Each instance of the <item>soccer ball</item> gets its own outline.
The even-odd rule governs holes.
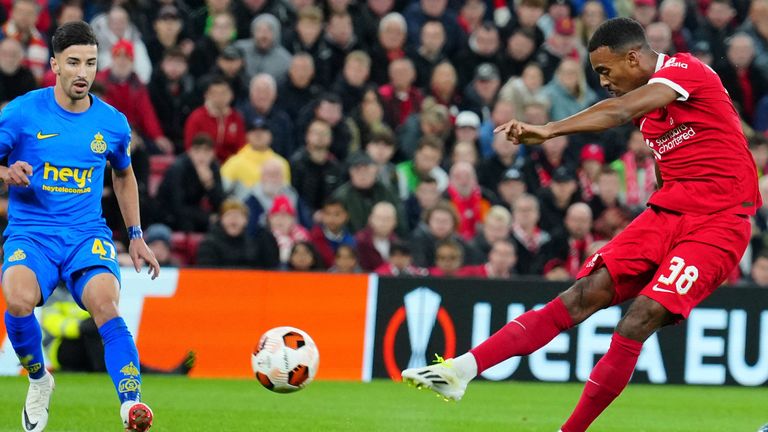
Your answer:
[[[305,331],[292,327],[284,326],[270,329],[262,335],[251,359],[252,368],[256,378],[265,388],[278,393],[288,393],[297,391],[307,386],[314,378],[317,372],[319,363],[319,352],[313,340]]]

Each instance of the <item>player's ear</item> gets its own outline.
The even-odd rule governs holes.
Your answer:
[[[632,49],[627,52],[626,57],[625,57],[630,66],[638,66],[640,63],[639,52],[636,50],[632,50]]]
[[[51,70],[57,75],[59,74],[59,70],[57,62],[55,58],[56,57],[51,57],[49,62],[50,64]]]

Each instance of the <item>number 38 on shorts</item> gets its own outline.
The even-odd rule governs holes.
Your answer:
[[[669,273],[660,275],[657,280],[658,283],[669,287],[674,286],[678,294],[685,295],[690,289],[699,277],[699,272],[698,268],[692,265],[686,265],[685,259],[675,256],[670,259]],[[653,291],[662,291],[663,289],[655,285]]]

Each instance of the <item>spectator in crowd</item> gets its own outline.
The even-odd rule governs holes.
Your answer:
[[[761,288],[768,288],[768,252],[764,251],[758,255],[753,263],[748,277],[744,281],[744,285],[751,285],[753,284]]]
[[[321,120],[313,120],[305,132],[305,144],[290,160],[293,186],[304,200],[313,213],[322,208],[324,200],[343,182],[344,173],[341,165],[330,152],[330,147],[332,139],[332,131],[329,125]]]
[[[489,209],[496,200],[495,194],[479,185],[477,181],[477,175],[474,167],[466,162],[460,162],[450,167],[449,184],[444,194],[444,198],[450,202],[455,208],[459,217],[459,223],[457,229],[458,234],[466,241],[471,240],[476,234],[478,225],[482,223]]]
[[[334,81],[337,71],[341,70],[346,59],[349,54],[354,51],[361,50],[363,47],[359,42],[354,32],[352,17],[347,13],[337,13],[330,16],[326,25],[324,37],[324,41],[330,52],[329,58],[323,59],[325,76],[322,81],[327,86]]]
[[[510,210],[511,210],[514,202],[521,196],[527,192],[525,182],[522,173],[519,168],[514,166],[506,171],[498,183],[496,192],[502,206]]]
[[[591,232],[593,219],[590,207],[586,204],[579,202],[573,204],[568,207],[564,221],[565,230],[564,235],[565,241],[563,245],[565,250],[559,253],[564,262],[564,266],[570,276],[571,279],[575,279],[585,259],[589,256],[588,253],[589,248],[594,239]]]
[[[510,118],[514,118],[516,111],[513,102],[509,100],[498,97],[493,105],[490,118],[482,121],[479,130],[478,142],[479,146],[479,154],[483,159],[487,159],[494,154],[493,143],[498,134],[493,132],[496,127],[504,123],[504,119]],[[522,155],[526,153],[525,151],[522,152],[516,151],[516,153]]]
[[[487,4],[482,0],[468,0],[461,6],[457,20],[459,26],[467,36],[475,30],[483,24],[486,14]]]
[[[319,256],[313,245],[307,241],[298,241],[293,245],[287,262],[285,267],[287,271],[302,272],[309,272],[318,271],[324,269]]]
[[[414,192],[420,181],[426,176],[430,176],[437,181],[438,189],[441,193],[448,187],[448,174],[440,167],[440,163],[443,157],[443,144],[438,138],[428,136],[421,139],[412,160],[398,163],[397,170],[399,195],[402,200],[406,199],[410,194]]]
[[[459,78],[459,88],[465,88],[471,81],[477,77],[476,72],[481,64],[486,64],[493,65],[497,71],[502,61],[502,57],[500,47],[500,38],[498,30],[492,23],[486,22],[475,29],[471,34],[466,48],[457,54],[454,60],[454,64],[456,65]]]
[[[278,264],[278,259],[277,245],[274,238],[269,235],[262,234],[256,239],[246,235],[246,228],[248,220],[248,208],[241,202],[234,199],[228,199],[221,204],[218,222],[213,225],[200,244],[196,264],[205,267],[238,268],[260,268],[269,269],[276,268]]]
[[[391,245],[400,240],[394,232],[397,222],[397,211],[394,205],[385,201],[374,204],[366,226],[355,234],[355,242],[357,246],[360,267],[365,271],[373,271],[389,259]]]
[[[319,213],[319,222],[314,225],[309,233],[310,239],[320,257],[323,268],[329,268],[333,265],[336,252],[341,245],[346,245],[355,246],[355,239],[352,233],[350,233],[346,226],[349,218],[348,212],[340,200],[330,197],[324,203],[322,209]]]
[[[459,222],[459,218],[454,207],[449,202],[441,201],[431,208],[425,211],[424,220],[414,230],[411,235],[411,241],[414,263],[419,266],[429,268],[435,266],[435,257],[437,244],[442,241],[447,240],[453,240],[461,245],[463,252],[462,256],[472,256],[474,253],[466,243],[462,240],[456,231]]]
[[[420,30],[419,45],[406,46],[406,55],[413,61],[416,72],[416,76],[415,85],[423,91],[429,89],[433,71],[437,65],[447,60],[444,50],[446,39],[445,29],[440,21],[427,21]]]
[[[544,94],[550,101],[550,120],[557,121],[566,118],[590,106],[596,102],[597,97],[593,90],[587,85],[582,66],[578,61],[568,58],[560,62],[553,80],[546,85],[543,90]]]
[[[545,81],[549,82],[552,78],[561,61],[567,58],[582,62],[586,59],[586,49],[579,43],[579,39],[575,32],[575,26],[573,20],[568,17],[556,20],[552,34],[548,36],[546,41],[539,51],[536,57],[536,61],[540,64],[543,72]]]
[[[572,204],[580,200],[580,194],[578,189],[578,185],[574,172],[569,168],[564,166],[556,169],[553,173],[552,180],[548,186],[540,190],[538,196],[541,206],[541,227],[554,234],[564,229],[564,220],[567,208]]]
[[[517,259],[515,248],[513,243],[507,239],[502,239],[494,241],[484,263],[472,266],[465,266],[459,270],[458,275],[466,277],[473,277],[493,279],[509,279],[515,274],[514,269]]]
[[[439,277],[456,277],[461,275],[460,271],[464,263],[464,253],[461,245],[457,242],[448,238],[437,243],[435,250],[435,265],[429,269],[430,276]]]
[[[336,251],[334,259],[334,265],[329,269],[329,273],[341,273],[345,274],[358,273],[362,273],[363,270],[358,263],[358,255],[354,246],[343,244]]]
[[[549,38],[556,30],[557,23],[562,20],[568,18],[572,18],[577,15],[578,9],[574,10],[574,5],[575,7],[580,0],[554,0],[548,2],[545,14],[538,20],[537,24],[543,31],[546,38]],[[576,25],[575,21],[573,24]]]
[[[192,111],[185,122],[184,131],[185,148],[189,148],[194,137],[201,133],[207,133],[214,141],[214,152],[217,160],[222,163],[239,150],[245,142],[245,128],[243,116],[230,105],[233,99],[233,93],[229,83],[223,76],[212,76],[205,85],[204,104]]]
[[[45,39],[35,25],[40,14],[40,6],[36,0],[14,0],[8,19],[0,29],[0,39],[14,39],[21,44],[23,52],[22,65],[30,70],[38,82],[40,82],[47,67],[49,58],[49,50]]]
[[[305,106],[300,116],[299,125],[307,125],[313,120],[318,119],[327,123],[332,129],[331,145],[330,150],[333,155],[340,161],[344,161],[349,153],[349,148],[351,137],[350,129],[344,119],[341,98],[337,95],[326,91],[315,100]],[[299,129],[304,130],[301,126]]]
[[[312,83],[315,75],[315,65],[312,56],[306,53],[298,53],[293,55],[286,79],[278,88],[278,98],[276,104],[292,118],[297,118],[301,110],[305,104],[319,96],[320,88]]]
[[[748,139],[750,152],[755,162],[757,169],[758,177],[762,178],[768,170],[768,136],[757,134],[753,138]]]
[[[167,225],[176,231],[195,232],[206,232],[215,213],[208,208],[217,209],[224,200],[224,195],[218,163],[215,159],[212,140],[208,135],[200,133],[193,138],[190,148],[183,154],[177,157],[174,163],[168,168],[158,190],[157,200]],[[206,208],[202,202],[207,202],[210,207]]]
[[[727,43],[726,59],[716,64],[715,68],[740,115],[746,122],[752,124],[758,101],[768,94],[768,69],[762,69],[755,62],[755,56],[754,43],[751,37],[743,33],[737,33],[730,38]]]
[[[391,128],[395,129],[404,123],[409,116],[420,111],[423,98],[421,91],[413,85],[415,80],[415,70],[412,61],[407,58],[401,58],[391,61],[388,66],[389,76],[389,82],[381,86],[378,91],[384,108],[384,120]]]
[[[395,5],[395,0],[365,0],[367,1],[357,3],[360,7],[359,14],[359,25],[357,29],[360,35],[361,42],[363,46],[372,46],[375,42],[377,37],[380,20],[394,9]]]
[[[514,144],[497,134],[493,138],[492,147],[493,151],[492,155],[481,162],[478,167],[478,181],[484,187],[490,190],[494,190],[504,175],[509,169],[520,165],[519,156],[520,146]]]
[[[536,36],[534,32],[528,29],[522,28],[518,28],[511,33],[506,40],[505,55],[501,59],[499,66],[502,79],[506,82],[509,80],[522,75],[524,70],[528,65],[535,64],[533,61],[538,46],[536,43]]]
[[[111,63],[109,67],[98,72],[96,76],[96,81],[102,84],[105,90],[103,99],[125,115],[130,125],[138,130],[143,137],[151,140],[151,145],[147,147],[155,153],[173,154],[174,148],[173,143],[165,136],[154,108],[147,88],[134,70],[135,49],[133,43],[128,40],[120,40],[112,45]]]
[[[597,184],[597,193],[589,200],[585,200],[591,209],[594,222],[594,226],[593,230],[598,237],[604,239],[611,239],[628,225],[632,218],[631,210],[621,203],[619,197],[620,183],[618,173],[609,167],[605,167],[598,173]]]
[[[408,223],[410,227],[416,227],[422,222],[425,211],[435,206],[440,200],[441,194],[437,182],[434,177],[428,175],[421,178],[415,191],[411,193],[404,203],[407,216]]]
[[[507,32],[523,29],[533,34],[535,38],[535,46],[538,47],[544,42],[544,33],[539,23],[543,21],[542,19],[545,13],[545,9],[547,2],[543,0],[522,0],[514,5],[514,14],[509,14],[508,9],[504,7],[497,8],[494,12],[494,20],[497,26],[507,29]]]
[[[442,144],[447,139],[452,129],[451,121],[451,117],[447,107],[439,103],[433,98],[427,97],[422,103],[422,109],[420,113],[410,116],[402,126],[397,130],[399,147],[401,154],[404,159],[411,159],[421,139],[426,136],[436,137]]]
[[[647,27],[650,24],[655,21],[658,12],[657,9],[656,0],[633,0],[634,6],[631,17],[640,23],[643,27]]]
[[[507,101],[513,104],[513,110],[512,115],[524,112],[524,107],[528,104],[536,102],[549,106],[551,105],[548,97],[544,92],[544,76],[540,66],[535,63],[529,63],[524,66],[521,76],[510,78],[499,91],[498,99]]]
[[[382,201],[390,202],[397,210],[397,232],[402,235],[408,234],[407,221],[396,193],[377,180],[377,165],[366,153],[360,152],[351,155],[348,161],[350,180],[333,192],[333,196],[342,201],[350,214],[349,225],[350,231],[357,232],[365,227],[374,205]]]
[[[165,136],[173,143],[174,153],[180,153],[184,150],[183,133],[186,120],[195,107],[194,102],[196,96],[194,79],[188,72],[188,65],[186,56],[180,48],[172,47],[164,52],[159,68],[155,68],[152,78],[147,86],[151,101]]]
[[[185,57],[191,54],[194,45],[191,40],[181,40],[181,34],[183,27],[183,21],[181,16],[177,7],[172,5],[161,6],[153,22],[154,35],[146,39],[146,46],[150,62],[155,65],[161,62],[166,51],[172,48],[177,48],[181,50]]]
[[[512,237],[518,257],[516,268],[516,273],[524,275],[540,275],[544,273],[545,264],[555,257],[555,250],[556,244],[551,234],[539,226],[540,214],[539,202],[533,195],[524,194],[513,203],[513,214]]]
[[[726,41],[732,36],[735,30],[734,21],[736,12],[732,5],[731,0],[711,0],[706,8],[703,22],[697,28],[694,35],[694,40],[703,40],[708,42],[714,59],[721,59],[726,57],[727,53]]]
[[[454,147],[459,143],[469,143],[475,150],[475,152],[479,154],[480,150],[479,137],[479,131],[481,124],[480,118],[474,111],[461,111],[456,117],[454,124],[454,132],[455,142]]]
[[[238,31],[234,20],[233,7],[232,0],[204,0],[203,4],[190,14],[189,26],[191,35],[197,40],[205,35],[211,35],[217,15],[226,14],[230,14],[233,20],[231,25],[232,30],[230,34],[233,39],[238,36],[246,38],[249,33],[247,28],[242,32]],[[194,2],[199,5],[201,2]]]
[[[36,78],[28,68],[22,64],[24,56],[23,47],[16,39],[11,38],[7,38],[0,41],[0,102],[6,103],[17,97],[37,88]]]
[[[605,156],[604,151],[600,145],[595,143],[591,143],[583,146],[580,153],[580,165],[577,171],[578,184],[582,194],[582,201],[588,202],[596,195],[599,190],[598,181],[602,168],[605,163]]]
[[[165,267],[179,267],[181,264],[180,260],[172,254],[171,243],[172,231],[167,225],[161,224],[151,224],[146,230],[144,237],[147,245],[153,253],[159,264]]]
[[[464,90],[463,108],[469,110],[473,111],[480,116],[483,121],[490,120],[492,107],[495,100],[501,83],[498,68],[494,65],[490,63],[484,63],[477,67],[474,78]]]
[[[615,161],[610,164],[611,168],[618,173],[620,184],[620,200],[626,204],[634,214],[639,214],[646,206],[648,199],[656,189],[655,163],[652,151],[646,144],[641,132],[635,129],[631,133],[627,143],[628,150]]]
[[[369,140],[365,143],[364,150],[373,160],[378,168],[378,172],[377,179],[384,185],[393,190],[398,190],[396,166],[391,162],[396,150],[396,144],[394,135],[388,127],[382,125],[371,132]]]
[[[510,239],[512,222],[512,216],[510,211],[503,207],[496,205],[491,207],[485,216],[482,226],[474,238],[468,243],[477,256],[467,257],[466,262],[469,264],[483,264],[491,251],[492,245],[497,241]]]
[[[112,68],[113,57],[115,52],[114,45],[123,44],[126,40],[131,46],[131,57],[134,63],[134,70],[141,83],[145,84],[149,82],[152,74],[152,63],[140,33],[136,26],[132,21],[126,9],[118,5],[114,5],[106,12],[98,15],[91,21],[91,25],[97,37],[99,44],[99,51],[98,64],[100,69]]]
[[[432,102],[442,106],[447,109],[450,116],[459,111],[459,106],[462,105],[463,97],[462,93],[458,87],[458,77],[455,67],[447,60],[445,60],[435,66],[429,81],[428,92]],[[426,111],[426,105],[421,108]]]
[[[287,29],[283,44],[291,54],[306,53],[312,57],[314,64],[320,67],[323,60],[330,56],[330,52],[324,41],[321,37],[323,32],[324,18],[322,9],[318,6],[310,5],[301,8],[298,12],[297,22],[293,28]]]
[[[693,45],[692,35],[689,29],[684,26],[686,18],[687,8],[685,0],[663,0],[659,6],[659,20],[668,26],[671,32],[671,36],[673,45],[673,52],[689,52]]]
[[[582,3],[581,9],[580,18],[577,24],[577,32],[580,38],[580,42],[582,46],[587,46],[589,41],[597,28],[601,24],[607,19],[607,16],[605,8],[605,3],[609,4],[613,2],[604,2],[601,0],[588,0]]]
[[[407,34],[407,25],[403,16],[397,12],[391,12],[380,20],[378,30],[378,36],[376,42],[370,49],[372,61],[378,67],[371,69],[371,78],[374,83],[380,85],[386,84],[388,80],[392,81],[392,74],[390,66],[391,62],[401,59],[405,57],[405,46]],[[414,68],[411,81],[415,81],[415,70]]]
[[[428,276],[428,271],[426,268],[414,266],[412,262],[412,256],[410,247],[407,244],[400,242],[391,243],[389,260],[374,270],[378,275],[385,276]]]
[[[265,121],[273,135],[273,149],[283,157],[288,158],[292,155],[294,147],[293,134],[293,121],[284,111],[275,106],[277,95],[277,84],[274,77],[265,73],[260,73],[252,77],[249,84],[249,98],[248,103],[241,105],[239,111],[243,114],[246,124],[252,124],[256,118],[261,118]]]
[[[198,91],[202,97],[204,89],[205,85],[211,80],[218,77],[222,77],[229,83],[234,95],[233,102],[229,105],[241,107],[247,104],[249,97],[248,84],[244,72],[244,63],[241,52],[234,45],[229,45],[222,50],[215,60],[214,64],[208,73],[203,75],[197,79],[198,87],[203,89],[203,91]]]
[[[361,102],[347,117],[345,121],[351,136],[348,147],[351,152],[357,151],[365,147],[366,143],[370,141],[375,131],[382,129],[387,129],[391,130],[384,122],[384,108],[376,87],[370,84],[364,91]]]
[[[286,1],[262,0],[244,0],[244,1],[232,3],[233,12],[237,20],[237,28],[238,34],[242,37],[253,30],[253,20],[259,16],[268,15],[275,17],[279,25],[289,27],[294,25],[296,17],[295,11],[290,2]],[[281,42],[282,39],[278,36],[275,41]]]
[[[288,200],[292,211],[298,219],[299,223],[305,226],[311,226],[312,220],[309,210],[300,195],[291,185],[285,175],[285,167],[281,161],[273,158],[264,161],[261,168],[261,179],[248,190],[238,190],[237,192],[245,194],[235,196],[242,199],[249,209],[249,218],[248,231],[250,235],[256,236],[260,228],[266,226],[268,213],[273,208],[275,200],[280,197]]]
[[[653,50],[660,53],[664,53],[673,56],[676,52],[672,37],[672,32],[669,26],[663,22],[655,22],[650,24],[646,28],[646,36],[650,47]]]
[[[476,147],[473,143],[465,141],[459,141],[454,144],[449,161],[446,161],[446,164],[451,166],[459,162],[464,162],[469,163],[472,167],[477,167],[479,160],[478,151]]]
[[[369,87],[366,85],[370,76],[371,64],[371,57],[364,51],[356,50],[349,53],[345,59],[342,71],[332,84],[331,91],[336,94],[342,99],[343,111],[345,115],[352,113],[363,101],[363,97]]]
[[[527,189],[532,193],[536,193],[541,189],[547,187],[551,182],[555,170],[562,166],[566,167],[566,162],[563,157],[568,146],[568,139],[564,136],[559,136],[546,141],[540,145],[539,151],[533,152],[523,167],[523,171],[525,176]]]
[[[285,268],[290,257],[294,245],[299,242],[305,242],[309,243],[309,234],[306,229],[298,223],[295,207],[291,204],[291,200],[286,195],[278,195],[274,199],[267,217],[267,226],[275,239],[278,247],[278,254],[281,267]],[[316,265],[320,266],[319,261]]]
[[[254,77],[265,72],[276,80],[282,82],[290,66],[291,55],[281,44],[281,24],[273,14],[265,13],[255,17],[250,25],[251,39],[242,39],[235,42],[235,46],[243,52],[245,63],[245,72],[248,77]]]
[[[768,2],[764,0],[755,0],[750,2],[749,13],[747,19],[742,26],[740,30],[751,36],[755,44],[756,58],[756,62],[762,67],[768,67]]]
[[[266,162],[272,160],[278,161],[282,167],[282,177],[290,181],[290,167],[288,161],[271,149],[272,135],[263,119],[255,118],[254,123],[250,125],[246,134],[246,145],[235,154],[228,158],[221,168],[221,173],[224,184],[225,191],[233,193],[237,196],[243,196],[257,184],[261,181],[263,167]]]
[[[420,0],[411,2],[405,9],[403,14],[407,23],[408,43],[415,46],[418,42],[419,34],[422,27],[426,22],[435,20],[441,22],[445,28],[446,38],[445,53],[450,57],[454,55],[460,47],[463,41],[462,36],[463,32],[457,23],[457,18],[456,14],[452,8],[448,8],[448,0]]]
[[[223,54],[225,48],[229,47],[232,43],[233,38],[236,33],[235,26],[235,17],[229,12],[225,11],[212,16],[210,26],[210,30],[200,37],[195,43],[195,47],[190,56],[190,73],[197,78],[202,76],[210,71],[216,63],[216,59]],[[242,55],[238,49],[238,58],[242,58]],[[227,55],[232,58],[232,53]]]

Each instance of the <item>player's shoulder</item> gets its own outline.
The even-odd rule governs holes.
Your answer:
[[[13,99],[2,109],[3,115],[7,117],[8,115],[30,113],[28,112],[36,111],[40,105],[48,102],[48,98],[53,97],[51,87],[46,87],[30,91]]]
[[[131,130],[126,116],[117,109],[95,95],[91,95],[93,102],[92,107],[97,115],[104,121],[104,124],[114,124],[119,125],[120,129],[126,129]]]
[[[660,64],[656,72],[667,71],[678,71],[682,73],[686,73],[692,70],[698,70],[704,65],[698,58],[688,53],[679,53],[674,55],[660,55]]]

